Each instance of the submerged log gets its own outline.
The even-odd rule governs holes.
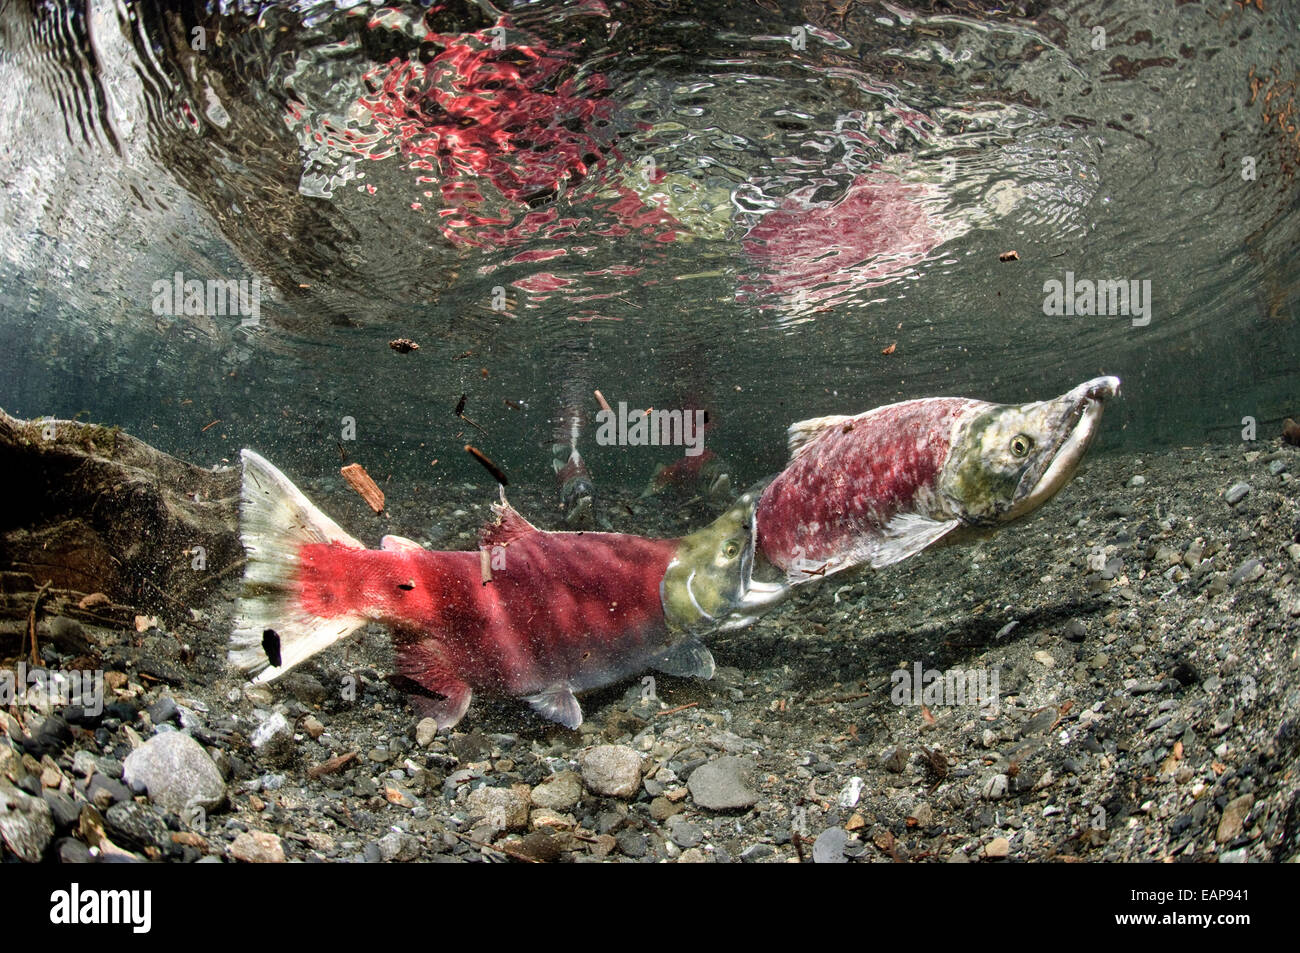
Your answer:
[[[0,507],[0,572],[5,580],[0,615],[11,617],[30,608],[32,599],[21,590],[30,578],[32,597],[42,584],[51,584],[49,609],[89,619],[119,618],[128,605],[174,617],[198,603],[228,575],[225,571],[243,557],[237,533],[239,470],[212,472],[178,460],[114,428],[63,420],[19,420],[0,411],[0,469],[9,488],[5,507]],[[108,602],[83,608],[78,603],[90,593],[103,593]]]

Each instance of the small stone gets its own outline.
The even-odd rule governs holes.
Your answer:
[[[416,837],[408,833],[400,831],[392,831],[379,839],[378,846],[381,859],[385,862],[409,862],[418,859],[420,852],[420,842]]]
[[[262,760],[272,765],[285,765],[292,761],[296,753],[292,727],[282,713],[274,712],[262,722],[254,732],[250,740],[252,746]]]
[[[1248,849],[1243,847],[1238,849],[1223,852],[1218,858],[1218,863],[1248,863]]]
[[[110,806],[130,799],[131,793],[125,785],[118,781],[110,779],[101,774],[95,773],[86,788],[86,799],[102,810],[106,810]]]
[[[1042,650],[1038,650],[1033,653],[1033,658],[1046,668],[1052,668],[1055,664],[1055,658],[1049,652]]]
[[[285,863],[286,859],[280,839],[277,835],[261,831],[242,832],[237,836],[230,849],[230,854],[234,859],[248,863]]]
[[[1228,843],[1240,836],[1244,827],[1244,822],[1254,804],[1254,794],[1244,794],[1230,801],[1225,808],[1216,835],[1216,841],[1221,844]]]
[[[852,776],[840,792],[837,800],[840,807],[849,811],[858,805],[864,785],[862,777]]]
[[[706,854],[698,848],[693,847],[685,850],[678,859],[676,863],[707,863],[708,859]]]
[[[80,813],[80,805],[70,797],[55,790],[46,790],[42,793],[42,797],[50,809],[52,818],[58,830],[66,830],[72,827],[77,823]]]
[[[987,844],[984,849],[985,856],[991,858],[1004,858],[1008,856],[1010,852],[1010,843],[1008,839],[1004,837],[996,837]]]
[[[153,725],[160,725],[176,719],[180,713],[176,701],[169,696],[164,696],[146,709]]]
[[[531,800],[531,791],[527,785],[517,784],[508,788],[481,786],[472,790],[465,799],[465,809],[472,815],[484,818],[486,822],[500,830],[527,830]]]
[[[1250,492],[1251,488],[1249,484],[1242,482],[1235,483],[1225,492],[1224,497],[1225,501],[1230,505],[1235,505],[1243,499]]]
[[[981,787],[981,797],[990,800],[996,800],[1004,797],[1008,790],[1009,780],[1006,774],[995,774],[988,778]]]
[[[600,795],[629,799],[635,796],[639,790],[641,778],[641,756],[633,749],[624,745],[601,745],[584,751],[580,759],[583,780],[589,790]]]
[[[1068,641],[1075,642],[1082,642],[1086,637],[1087,632],[1085,624],[1081,620],[1073,619],[1066,626],[1064,632],[1065,637]]]
[[[698,806],[711,810],[732,810],[748,808],[759,799],[750,787],[753,764],[747,760],[733,756],[725,756],[694,769],[688,780],[688,787],[693,800]]]
[[[432,744],[437,735],[438,729],[438,725],[436,720],[430,717],[422,718],[416,726],[415,732],[416,742],[418,746],[427,748]]]
[[[882,759],[883,766],[888,771],[892,773],[902,773],[907,764],[907,751],[901,747],[896,747],[885,753]]]
[[[578,803],[582,795],[582,779],[573,771],[564,771],[556,774],[546,781],[532,789],[531,795],[532,803],[538,807],[561,811],[569,810]]]
[[[1232,573],[1229,581],[1233,585],[1253,582],[1261,577],[1264,573],[1264,567],[1259,559],[1252,558],[1246,561]]]
[[[306,734],[314,740],[318,740],[325,731],[324,725],[313,715],[308,715],[301,721],[301,726]]]
[[[529,827],[533,830],[569,831],[576,827],[576,821],[572,815],[562,813],[546,808],[537,808],[530,813]]]
[[[624,830],[617,835],[616,840],[620,851],[627,856],[636,859],[644,857],[648,849],[647,841],[644,835],[639,832],[631,830]]]
[[[137,790],[147,791],[151,802],[184,818],[187,809],[193,805],[210,812],[225,799],[226,785],[212,760],[198,743],[188,735],[178,731],[171,731],[154,736],[130,754],[125,760],[123,775],[127,783]]]
[[[171,843],[171,837],[166,824],[157,813],[145,805],[132,801],[124,801],[109,808],[104,815],[105,829],[115,843],[129,849],[140,851],[150,847],[165,851]]]
[[[1135,488],[1144,486],[1146,482],[1145,476],[1138,474],[1132,477],[1129,482],[1129,486]]]
[[[282,690],[289,693],[305,706],[316,706],[324,704],[328,699],[329,693],[322,683],[314,676],[304,671],[291,671],[279,679],[278,683]]]
[[[681,815],[674,815],[668,819],[667,828],[670,837],[674,843],[683,848],[693,848],[702,843],[704,836],[700,828]]]
[[[813,861],[820,864],[831,863],[848,863],[843,851],[848,842],[849,836],[845,830],[839,827],[830,827],[819,834],[814,843],[813,852]]]
[[[932,826],[933,822],[933,810],[928,803],[922,802],[916,806],[910,814],[908,819],[915,822],[915,826],[924,830]]]
[[[42,798],[32,796],[0,779],[0,839],[11,852],[22,860],[31,863],[39,862],[53,837],[55,830],[50,808]]]
[[[683,806],[672,802],[665,797],[654,797],[649,806],[649,811],[652,818],[658,822],[662,822],[679,813],[683,810]]]
[[[752,845],[741,852],[740,857],[741,861],[747,863],[752,863],[759,862],[773,856],[776,852],[775,848],[770,844],[762,843]]]

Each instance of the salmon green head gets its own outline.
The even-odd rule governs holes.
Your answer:
[[[752,491],[739,497],[734,505],[708,526],[681,539],[677,552],[660,584],[660,593],[665,615],[671,628],[677,630],[698,631],[714,627],[725,620],[743,601],[750,589],[755,541],[755,514],[759,495]]]
[[[1105,401],[1117,395],[1120,382],[1116,377],[1101,377],[1086,382],[1053,400],[1021,405],[989,405],[961,422],[939,482],[941,504],[948,514],[968,526],[991,526],[1017,519],[1046,502],[1070,481],[1095,433]]]

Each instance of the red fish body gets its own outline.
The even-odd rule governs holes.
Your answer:
[[[443,728],[460,721],[475,689],[523,698],[545,717],[576,728],[583,716],[573,694],[605,685],[653,667],[673,674],[711,676],[714,662],[693,633],[723,620],[745,595],[753,548],[753,497],[701,532],[677,539],[654,539],[615,533],[553,533],[537,530],[504,502],[497,507],[498,521],[482,530],[479,551],[437,553],[396,537],[385,537],[382,550],[367,550],[308,502],[279,471],[253,452],[244,450],[243,539],[250,560],[230,657],[236,666],[261,682],[272,679],[371,620],[393,628],[398,672],[441,699],[423,705]]]
[[[864,564],[879,567],[900,561],[943,539],[948,542],[982,531],[1023,516],[1053,496],[1071,478],[1096,429],[1104,401],[1119,391],[1116,377],[1094,379],[1053,400],[1023,405],[998,405],[965,398],[929,398],[893,404],[850,417],[823,417],[790,427],[791,463],[764,489],[756,514],[759,554],[793,584]]]

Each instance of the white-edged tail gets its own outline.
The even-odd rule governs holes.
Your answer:
[[[309,501],[280,471],[254,451],[244,449],[241,454],[243,466],[240,518],[240,532],[247,559],[243,592],[239,598],[229,652],[230,663],[257,682],[268,682],[358,629],[369,620],[354,614],[323,618],[304,612],[296,603],[295,580],[300,549],[304,544],[332,542],[359,549],[363,546]]]

